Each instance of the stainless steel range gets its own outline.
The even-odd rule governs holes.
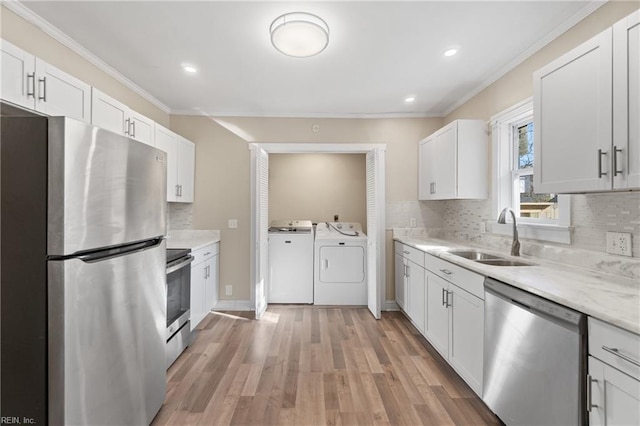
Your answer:
[[[191,249],[167,249],[167,319],[166,323],[167,327],[166,336],[167,341],[166,360],[167,369],[189,345],[191,340],[190,329],[190,290],[191,264],[194,259],[190,254]]]

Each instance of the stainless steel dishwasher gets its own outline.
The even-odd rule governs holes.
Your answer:
[[[585,315],[500,282],[487,278],[485,282],[485,321],[484,346],[483,400],[506,425],[534,425],[565,426],[586,424],[585,407],[586,319]]]

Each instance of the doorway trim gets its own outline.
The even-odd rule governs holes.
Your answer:
[[[369,302],[369,307],[375,317],[379,319],[381,311],[386,299],[386,266],[385,237],[385,166],[386,144],[369,144],[347,143],[342,144],[328,143],[250,143],[248,147],[251,151],[251,189],[250,194],[251,216],[250,248],[251,254],[250,269],[250,286],[251,306],[256,310],[255,315],[258,320],[266,309],[266,302],[257,309],[256,294],[262,294],[256,274],[260,267],[259,263],[260,237],[260,203],[256,182],[258,169],[259,153],[264,151],[268,154],[300,154],[307,153],[340,154],[352,153],[357,154],[375,154],[377,159],[372,175],[367,174],[367,187],[374,182],[376,189],[373,193],[373,202],[367,202],[367,218],[372,217],[376,218],[375,238],[369,239],[368,250],[373,250],[376,254],[376,277],[377,307],[373,310]],[[367,233],[371,234],[372,230],[368,228]]]

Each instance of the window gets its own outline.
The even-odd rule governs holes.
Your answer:
[[[493,221],[504,207],[512,208],[518,218],[518,226],[521,237],[557,242],[570,243],[569,223],[570,217],[569,196],[554,194],[538,194],[535,190],[533,171],[535,125],[533,119],[533,101],[529,99],[493,117],[491,121],[493,145]],[[492,223],[492,233],[510,233],[510,227]]]
[[[512,129],[513,141],[512,151],[515,156],[512,163],[512,170],[514,194],[512,204],[514,210],[519,218],[537,219],[541,222],[550,220],[555,221],[559,220],[558,198],[556,194],[537,194],[534,189],[533,174],[534,148],[533,144],[534,132],[533,118],[529,117],[525,121],[514,125]]]

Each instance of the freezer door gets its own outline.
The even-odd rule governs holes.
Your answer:
[[[77,258],[48,262],[49,296],[49,424],[62,425],[135,425],[149,424],[162,405],[166,390],[165,350],[166,346],[166,306],[165,241],[158,245],[125,255],[87,262]]]
[[[150,146],[69,118],[57,117],[49,119],[48,164],[48,255],[66,255],[143,240],[166,234],[166,153]]]

